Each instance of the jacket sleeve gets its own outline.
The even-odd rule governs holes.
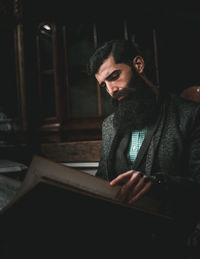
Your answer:
[[[176,175],[167,175],[161,172],[155,174],[162,179],[160,187],[156,187],[163,191],[163,194],[166,202],[170,207],[174,214],[180,218],[184,218],[191,217],[195,220],[200,219],[200,208],[199,204],[200,200],[200,106],[197,106],[196,110],[193,113],[193,117],[192,122],[190,121],[189,127],[187,132],[189,139],[188,157],[189,161],[189,165],[188,172],[187,176],[181,176],[181,172],[177,172]]]
[[[107,173],[106,169],[107,171],[106,164],[106,143],[105,145],[106,141],[106,122],[104,119],[102,126],[102,140],[100,154],[100,158],[99,165],[97,169],[96,176],[104,179],[107,179]]]

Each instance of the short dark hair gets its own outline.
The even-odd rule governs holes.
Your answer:
[[[88,73],[90,76],[94,76],[98,71],[100,67],[103,63],[105,59],[106,59],[112,54],[116,64],[123,63],[128,64],[126,65],[132,66],[132,62],[134,58],[134,57],[138,55],[143,56],[142,52],[140,51],[134,43],[128,40],[118,39],[114,39],[107,42],[106,42],[101,46],[95,50],[94,54],[90,57],[89,62],[87,68]]]

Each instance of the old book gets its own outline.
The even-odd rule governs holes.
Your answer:
[[[141,252],[149,255],[150,249],[153,249],[152,236],[156,231],[174,229],[174,225],[169,218],[159,214],[158,210],[159,206],[156,202],[148,199],[139,202],[133,206],[129,206],[116,200],[116,195],[120,187],[110,187],[108,182],[95,176],[35,155],[31,163],[25,178],[17,194],[9,204],[3,208],[0,214],[0,227],[1,231],[0,244],[1,254],[2,258],[13,258],[17,257],[24,258],[39,258],[43,257],[68,258],[70,254],[75,258],[105,258],[105,254],[111,258],[118,256],[124,258],[128,258],[130,254],[139,252],[139,258],[143,258]]]
[[[159,213],[160,207],[159,201],[153,199],[147,196],[142,199],[138,201],[134,205],[128,205],[117,200],[116,196],[120,188],[120,186],[111,187],[108,181],[105,180],[76,169],[50,160],[36,155],[34,156],[27,173],[25,178],[19,190],[14,198],[8,205],[5,209],[10,206],[25,193],[30,189],[34,187],[39,182],[44,180],[60,186],[64,188],[78,192],[84,195],[88,195],[96,198],[106,200],[109,202],[116,203],[123,206],[131,207],[144,212],[158,216],[168,217]]]

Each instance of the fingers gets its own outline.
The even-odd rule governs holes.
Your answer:
[[[152,182],[149,182],[145,183],[141,189],[134,195],[133,194],[131,199],[129,199],[128,203],[132,205],[132,204],[143,197],[150,189],[152,185]]]
[[[140,182],[141,178],[141,172],[138,171],[133,173],[132,174],[130,178],[121,188],[116,197],[118,199],[121,201],[126,201],[129,196],[130,192],[135,189],[135,185],[136,187],[139,182]]]
[[[110,182],[110,186],[113,186],[123,184],[128,181],[128,180],[132,175],[134,172],[135,171],[131,170],[126,172],[122,174],[121,174],[114,179]]]
[[[145,183],[145,177],[140,177],[139,181],[138,182],[132,190],[131,192],[131,196],[134,196],[144,187]]]
[[[130,170],[125,173],[122,174],[117,177],[110,182],[110,186],[121,185],[122,185],[116,197],[119,201],[126,202],[130,204],[132,204],[143,197],[149,190],[152,186],[152,182],[150,181],[146,181],[146,176],[143,177],[143,174],[139,171]]]

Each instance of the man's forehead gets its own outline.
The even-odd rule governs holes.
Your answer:
[[[98,71],[95,75],[96,79],[100,82],[105,80],[114,70],[119,69],[121,64],[116,64],[112,55],[110,55],[103,63],[100,67]]]

